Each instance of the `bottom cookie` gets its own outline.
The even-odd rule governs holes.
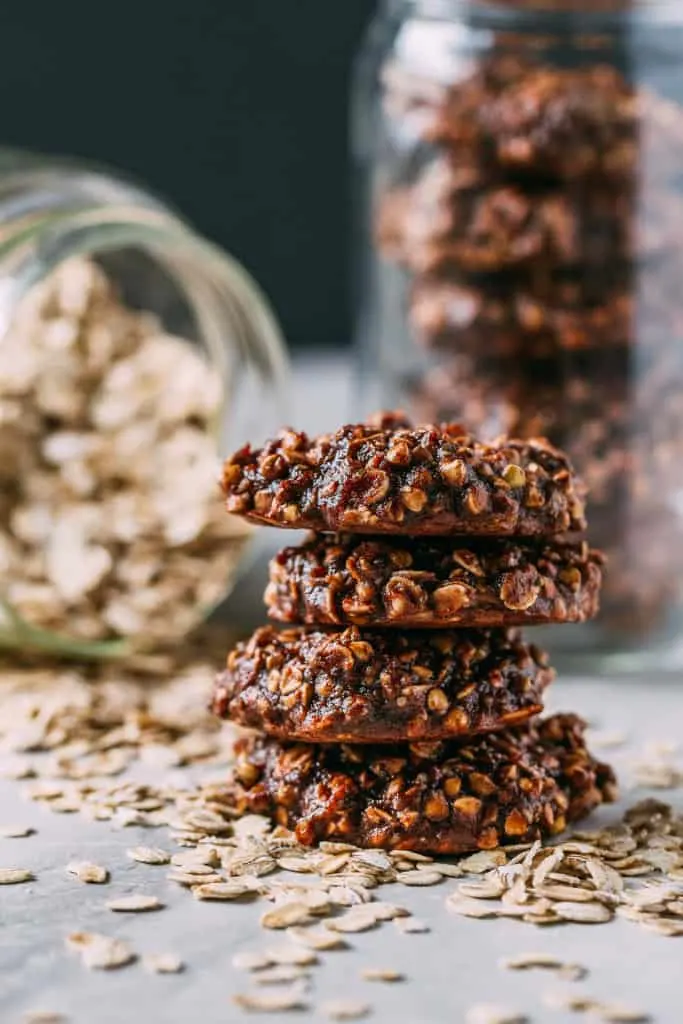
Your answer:
[[[313,845],[322,840],[347,841],[361,846],[414,850],[426,853],[450,855],[553,836],[603,802],[614,800],[617,785],[611,767],[594,760],[585,748],[583,722],[572,714],[561,714],[521,727],[461,744],[450,742],[367,747],[287,744],[258,735],[244,737],[237,742],[232,797],[238,810],[268,814],[278,823],[293,830],[301,844]]]

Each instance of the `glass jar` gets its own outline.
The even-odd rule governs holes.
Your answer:
[[[422,422],[454,419],[488,440],[503,432],[526,437],[542,435],[568,451],[589,488],[589,537],[608,557],[600,618],[589,626],[561,628],[545,637],[556,654],[567,648],[620,667],[681,662],[683,551],[683,66],[683,3],[656,0],[386,0],[369,33],[357,66],[354,112],[354,143],[360,212],[358,338],[366,409],[400,405]]]
[[[12,151],[0,151],[0,647],[93,658],[109,656],[183,637],[227,596],[248,547],[248,532],[223,510],[217,483],[220,456],[236,445],[268,435],[283,423],[287,365],[283,341],[267,302],[243,268],[144,188],[108,171],[73,162]]]

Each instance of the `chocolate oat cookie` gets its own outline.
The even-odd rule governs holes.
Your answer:
[[[492,627],[538,623],[582,622],[597,615],[602,559],[585,544],[565,545],[509,540],[471,541],[468,545],[442,539],[382,540],[351,536],[317,535],[297,547],[284,548],[270,562],[270,582],[264,594],[270,617],[286,623],[434,628],[463,627]]]
[[[645,317],[648,327],[647,337],[653,336],[655,328],[677,328],[683,338],[683,324],[672,296],[667,301],[647,302],[653,288],[638,296],[626,282],[621,287],[613,288],[607,285],[599,301],[592,302],[580,283],[570,282],[558,285],[551,296],[535,295],[521,283],[484,282],[477,284],[451,279],[417,278],[411,294],[409,316],[417,341],[428,348],[485,353],[490,357],[544,357],[567,351],[633,345],[639,316]]]
[[[548,272],[589,266],[600,271],[608,260],[628,265],[634,260],[674,251],[678,241],[675,226],[681,215],[681,203],[675,192],[648,195],[646,204],[632,189],[602,190],[598,189],[534,192],[509,184],[482,189],[460,190],[454,182],[447,159],[439,159],[424,169],[413,186],[400,186],[396,193],[389,191],[379,205],[377,215],[377,239],[385,254],[419,275],[450,272],[481,274],[541,266]]]
[[[593,759],[585,747],[583,723],[573,715],[557,715],[545,720],[502,733],[481,737],[468,744],[444,743],[366,747],[287,744],[257,736],[238,741],[232,798],[239,810],[269,814],[279,824],[293,829],[299,842],[311,846],[322,840],[346,841],[370,847],[409,849],[434,854],[454,854],[560,834],[568,823],[582,818],[596,806],[615,797],[615,781],[611,768]]]
[[[417,428],[400,416],[386,415],[373,422],[343,427],[333,434],[312,438],[288,429],[259,449],[244,447],[224,463],[223,484],[227,510],[251,520],[281,527],[372,534],[516,536],[548,536],[585,529],[583,488],[566,457],[540,438],[523,442],[505,440],[489,445],[481,444],[457,424]]]
[[[642,84],[637,87],[617,68],[603,62],[572,69],[531,60],[507,51],[479,57],[470,76],[456,75],[450,86],[425,75],[411,74],[397,60],[386,66],[382,74],[384,109],[388,119],[408,127],[412,138],[443,149],[490,174],[494,169],[518,180],[597,183],[635,181],[643,165],[659,180],[676,176],[683,152],[683,132],[678,104]],[[591,0],[591,13],[597,7]]]
[[[330,632],[309,631],[302,627],[280,631],[266,626],[234,649],[228,657],[227,668],[217,679],[213,702],[215,713],[278,738],[320,743],[360,743],[442,739],[497,730],[525,720],[542,710],[542,693],[554,676],[545,656],[535,645],[524,643],[515,630],[390,631],[349,629]]]

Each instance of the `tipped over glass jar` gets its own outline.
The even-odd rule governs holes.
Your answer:
[[[683,69],[683,3],[659,0],[386,0],[368,35],[356,72],[354,141],[360,200],[359,346],[367,407],[403,406],[421,422],[452,418],[487,439],[503,432],[524,437],[543,435],[569,452],[589,487],[589,540],[608,554],[601,615],[595,623],[547,636],[557,653],[569,641],[575,652],[617,667],[680,665],[683,659]]]
[[[28,154],[0,151],[0,649],[100,659],[181,639],[227,596],[248,546],[249,533],[223,510],[217,482],[220,456],[229,448],[272,431],[282,423],[287,367],[281,335],[264,297],[242,268],[151,194],[107,171]]]

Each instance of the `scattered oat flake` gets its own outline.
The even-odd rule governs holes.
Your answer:
[[[581,980],[587,976],[588,972],[586,968],[579,964],[565,962],[552,954],[540,953],[525,953],[516,956],[505,958],[500,961],[500,967],[511,970],[524,970],[539,969],[551,971],[563,980],[574,981]]]
[[[149,896],[142,894],[133,894],[133,895],[122,897],[107,901],[106,906],[108,909],[116,912],[144,912],[162,909],[165,905],[155,896]]]
[[[428,924],[422,920],[414,917],[402,917],[394,919],[394,924],[398,931],[405,934],[422,934],[430,932],[431,930]]]
[[[340,950],[347,948],[346,942],[338,935],[332,932],[298,926],[294,926],[287,929],[287,935],[295,942],[313,950],[320,951]]]
[[[391,983],[405,980],[405,975],[395,970],[388,968],[364,968],[361,973],[363,979],[370,981],[385,982]]]
[[[160,954],[148,954],[143,957],[143,966],[152,973],[167,974],[174,974],[182,972],[185,966],[180,957],[172,953]]]
[[[332,1020],[342,1021],[359,1020],[368,1016],[371,1012],[371,1008],[368,1004],[351,1000],[344,1000],[340,999],[327,1001],[320,1006],[320,1011],[326,1016]]]
[[[396,877],[397,881],[410,886],[429,886],[441,883],[445,878],[439,871],[419,870],[412,870],[414,871],[399,872]]]
[[[376,927],[378,920],[374,913],[367,911],[364,907],[357,910],[351,910],[341,917],[329,920],[325,922],[325,927],[333,931],[344,933],[358,933],[370,930]]]
[[[35,829],[30,826],[18,824],[8,824],[6,825],[0,825],[0,838],[22,838],[30,836],[35,833]]]
[[[211,882],[199,877],[194,881],[202,883],[193,887],[193,896],[200,900],[225,901],[237,900],[246,897],[255,898],[258,893],[258,888],[241,880],[234,880],[226,881],[220,876],[216,876],[218,880],[214,880],[214,876],[211,876]]]
[[[85,883],[98,884],[106,883],[109,879],[109,872],[105,867],[91,862],[81,861],[83,862],[70,862],[66,867],[67,872],[76,876],[78,880]]]
[[[273,964],[273,960],[266,954],[255,951],[240,951],[233,956],[232,963],[235,968],[251,971],[258,971],[267,968]]]
[[[20,868],[0,868],[0,885],[9,885],[22,883],[32,881],[34,878],[33,872],[28,869]]]
[[[514,1010],[493,1004],[479,1004],[468,1008],[465,1017],[465,1024],[529,1024],[529,1017]]]
[[[283,1012],[293,1010],[303,1010],[308,1009],[303,999],[301,988],[295,986],[289,990],[283,990],[278,992],[260,991],[233,995],[233,1002],[243,1010],[258,1012]]]
[[[308,975],[304,968],[294,965],[276,965],[254,973],[253,978],[254,983],[258,985],[279,985],[292,983],[306,978]]]
[[[171,859],[171,855],[162,849],[153,847],[143,846],[137,846],[126,851],[126,855],[131,859],[137,862],[152,865],[161,865],[168,864]]]
[[[507,857],[506,852],[499,850],[481,851],[466,857],[459,862],[460,869],[465,873],[482,873],[489,870],[507,864]]]
[[[597,1012],[601,1020],[608,1024],[646,1024],[653,1019],[649,1014],[638,1009],[624,1004],[614,1003],[598,1003],[596,1007]]]
[[[79,953],[85,966],[94,969],[115,969],[128,965],[136,959],[136,955],[128,944],[122,940],[95,933],[77,932],[68,936],[66,941],[68,946]]]
[[[60,1013],[44,1010],[46,1011],[35,1011],[25,1014],[22,1019],[22,1024],[62,1024],[67,1021],[67,1017]]]
[[[565,1010],[577,1013],[594,1013],[599,1009],[601,1004],[589,996],[582,996],[568,995],[563,992],[556,992],[552,991],[544,993],[542,997],[543,1004],[549,1008],[555,1010]]]
[[[287,928],[294,925],[301,924],[309,920],[311,915],[310,909],[305,903],[294,902],[290,903],[284,903],[279,905],[262,915],[260,923],[264,928],[277,930]]]
[[[300,967],[311,966],[319,962],[313,950],[312,950],[293,945],[272,948],[268,950],[266,954],[272,964],[280,966],[296,966]]]
[[[613,913],[606,905],[596,902],[585,903],[563,902],[552,903],[553,913],[563,920],[587,924],[596,924],[608,922],[614,917]]]

